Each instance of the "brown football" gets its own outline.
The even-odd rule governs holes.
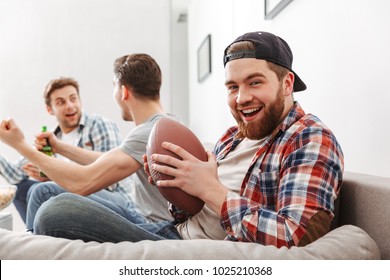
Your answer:
[[[151,158],[151,154],[158,154],[169,155],[179,159],[182,159],[175,154],[161,147],[163,142],[169,142],[181,147],[200,160],[207,161],[207,154],[202,144],[192,131],[184,125],[170,118],[165,117],[158,120],[155,124],[149,136],[146,152],[149,168],[152,177],[154,181],[171,179],[173,177],[156,171],[152,171],[150,167],[154,162]],[[187,193],[176,187],[157,187],[165,199],[166,199],[178,208],[187,212],[192,215],[198,213],[203,208],[204,204],[202,200]]]

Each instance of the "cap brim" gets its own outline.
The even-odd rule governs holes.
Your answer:
[[[305,84],[300,78],[294,71],[291,72],[293,72],[295,77],[293,89],[294,89],[294,92],[297,92],[306,90],[307,88]]]

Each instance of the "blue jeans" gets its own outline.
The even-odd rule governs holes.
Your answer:
[[[33,188],[33,186],[36,184],[40,182],[38,181],[27,179],[23,179],[22,181],[16,184],[18,188],[13,202],[19,214],[24,222],[26,223],[27,203],[30,193]]]
[[[104,189],[86,197],[103,205],[129,220],[135,223],[146,223],[148,222],[145,217],[137,212],[133,203],[118,193],[109,191]],[[26,226],[29,231],[33,230],[35,216],[38,210],[45,202],[58,195],[67,192],[54,182],[45,182],[35,185],[28,197],[28,204],[26,220]]]
[[[34,234],[48,235],[70,239],[81,239],[85,241],[110,242],[117,243],[123,241],[128,241],[135,242],[145,240],[182,239],[171,222],[167,221],[152,223],[137,223],[119,214],[103,204],[89,198],[70,193],[62,193],[44,203],[37,211],[34,223]]]

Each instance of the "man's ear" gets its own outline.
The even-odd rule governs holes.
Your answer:
[[[47,112],[51,115],[54,115],[54,113],[51,107],[51,106],[46,105]]]
[[[130,96],[131,98],[131,93],[129,89],[126,86],[122,85],[121,88],[121,100],[124,101],[129,99]]]
[[[289,72],[284,79],[283,83],[284,95],[287,96],[292,94],[293,93],[293,89],[295,77],[293,73],[291,72]]]

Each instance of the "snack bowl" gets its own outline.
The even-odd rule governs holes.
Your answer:
[[[15,185],[3,184],[4,185],[0,185],[0,210],[4,209],[12,203],[14,199],[16,194],[17,188]]]

